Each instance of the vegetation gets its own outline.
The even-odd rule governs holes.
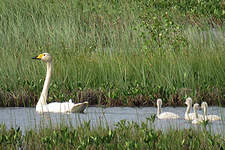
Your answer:
[[[177,130],[171,129],[167,131],[163,132],[159,130],[155,130],[152,126],[152,121],[148,118],[146,122],[142,122],[141,125],[134,122],[130,122],[125,120],[122,120],[116,124],[115,123],[114,129],[101,127],[102,126],[91,128],[90,121],[86,122],[78,128],[68,127],[63,126],[59,128],[48,128],[40,129],[40,131],[34,130],[27,130],[23,135],[19,127],[18,129],[12,128],[7,130],[4,125],[0,125],[0,148],[3,149],[71,149],[76,149],[80,150],[85,149],[142,149],[179,149],[204,150],[225,149],[225,137],[220,135],[216,135],[211,133],[203,128],[202,130],[188,129]]]
[[[225,105],[225,63],[224,59],[225,53],[224,29],[225,5],[224,1],[218,0],[207,1],[201,0],[180,1],[176,0],[134,0],[109,1],[95,0],[69,0],[65,1],[59,0],[19,0],[15,1],[1,0],[0,5],[0,77],[0,106],[35,106],[44,82],[45,70],[45,64],[31,60],[32,57],[44,52],[49,52],[54,58],[54,71],[49,93],[49,101],[66,101],[73,97],[75,102],[88,100],[91,105],[101,105],[116,106],[120,105],[138,106],[142,105],[149,106],[154,104],[157,97],[162,97],[166,105],[184,105],[184,97],[191,96],[196,101],[206,101],[211,105]]]

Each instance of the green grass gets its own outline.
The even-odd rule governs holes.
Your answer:
[[[134,122],[130,122],[125,120],[121,120],[120,122],[116,123],[113,129],[107,127],[105,128],[101,126],[93,127],[90,126],[90,121],[84,123],[77,128],[71,127],[62,126],[57,128],[43,128],[38,131],[33,129],[29,130],[26,130],[23,135],[20,128],[14,128],[8,129],[3,125],[0,126],[0,149],[16,149],[20,148],[25,149],[92,149],[161,149],[179,149],[204,150],[225,149],[225,137],[220,135],[214,134],[204,128],[192,129],[194,128],[177,130],[175,129],[169,129],[163,132],[159,130],[156,130],[153,128],[150,120],[146,120],[146,122],[142,122],[140,125]]]
[[[97,1],[86,1],[70,0],[66,1],[56,0],[20,0],[13,2],[2,0],[0,4],[0,17],[1,21],[0,28],[0,106],[35,106],[44,82],[45,70],[45,64],[30,59],[42,52],[49,52],[54,58],[54,71],[49,93],[49,101],[63,101],[73,98],[76,102],[88,99],[91,104],[102,104],[111,106],[122,105],[136,106],[141,105],[152,105],[157,97],[162,97],[167,105],[182,105],[185,97],[192,96],[196,102],[206,101],[211,105],[225,105],[224,97],[225,63],[223,59],[225,55],[224,40],[224,2],[215,0],[210,2],[202,1],[181,1],[173,0],[168,3],[164,0],[156,1]],[[212,33],[212,26],[217,31],[217,37]]]

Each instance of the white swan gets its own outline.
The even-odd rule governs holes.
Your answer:
[[[198,102],[197,104],[196,102],[193,107],[195,116],[196,117],[192,120],[192,124],[198,124],[203,122],[204,121],[203,117],[199,117],[198,112],[197,113],[199,106]]]
[[[41,60],[45,62],[47,66],[47,70],[46,77],[44,83],[43,89],[40,96],[39,100],[36,106],[36,111],[40,113],[48,112],[61,113],[66,113],[79,112],[83,112],[87,106],[88,104],[88,102],[78,103],[72,103],[72,100],[69,100],[69,102],[62,102],[64,103],[55,102],[47,104],[46,100],[47,100],[48,91],[51,77],[52,67],[52,58],[49,53],[44,53],[32,58],[33,59]]]
[[[161,99],[157,99],[157,115],[158,119],[175,119],[180,118],[180,116],[174,113],[169,112],[165,112],[161,113],[162,100]]]
[[[203,110],[204,115],[204,119],[207,120],[212,121],[221,120],[221,117],[220,117],[216,115],[209,115],[207,114],[208,108],[208,104],[206,102],[202,102],[201,107]]]
[[[196,119],[196,114],[194,113],[190,113],[190,110],[192,106],[192,99],[189,97],[188,97],[185,102],[185,103],[187,106],[187,108],[185,114],[185,118],[184,116],[185,120],[191,120]],[[201,115],[197,115],[201,118],[203,118],[203,116]]]

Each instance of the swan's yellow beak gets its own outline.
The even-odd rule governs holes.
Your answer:
[[[35,57],[32,57],[32,59],[36,59],[41,60],[41,59],[44,55],[45,54],[41,54]]]

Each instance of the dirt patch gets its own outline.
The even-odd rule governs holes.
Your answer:
[[[13,92],[3,91],[1,88],[0,91],[0,106],[3,107],[19,107],[34,106],[36,105],[38,98],[38,96],[33,93],[34,92],[24,91],[19,92],[15,93],[17,92]]]
[[[82,91],[77,91],[77,95],[79,102],[81,102],[88,101],[89,105],[96,105],[100,104],[101,105],[105,105],[107,104],[106,99],[106,97],[102,91],[96,91],[89,89],[88,90]]]

